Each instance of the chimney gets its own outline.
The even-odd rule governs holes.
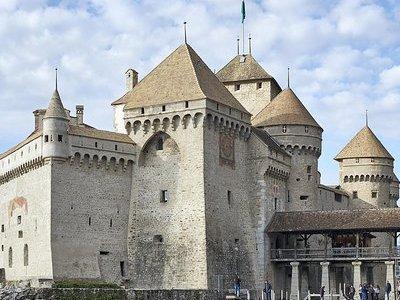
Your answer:
[[[126,76],[126,92],[128,92],[130,91],[137,85],[138,81],[138,72],[132,69],[128,69],[125,74]]]
[[[77,105],[76,107],[76,111],[77,125],[82,125],[84,121],[84,106],[82,105]]]
[[[43,117],[46,111],[47,110],[42,109],[38,109],[33,112],[35,120],[35,131],[40,130],[42,129],[43,121]]]

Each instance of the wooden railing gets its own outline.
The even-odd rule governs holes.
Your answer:
[[[319,261],[328,260],[354,260],[358,259],[363,260],[369,260],[400,259],[400,247],[395,247],[391,248],[387,247],[345,247],[341,248],[313,249],[309,248],[287,249],[271,249],[271,260],[276,261],[296,261],[315,260]]]

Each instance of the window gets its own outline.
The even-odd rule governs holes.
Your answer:
[[[287,202],[290,202],[290,192],[288,189],[287,194]]]
[[[185,108],[188,108],[189,106],[189,101],[185,101]]]
[[[353,191],[352,193],[352,197],[353,199],[357,199],[358,197],[358,192],[357,191]]]
[[[98,148],[98,142],[95,142],[95,148]]]
[[[262,82],[258,82],[257,85],[257,89],[261,89],[262,87]]]
[[[107,255],[111,252],[108,251],[100,251],[100,255]]]
[[[62,135],[58,135],[58,142],[62,142],[63,140],[63,136]]]
[[[274,198],[274,210],[277,210],[277,206],[278,202],[277,204],[277,198]]]
[[[240,84],[236,84],[234,88],[235,92],[236,91],[240,90]]]
[[[288,126],[284,125],[282,127],[282,132],[285,133],[287,132],[287,127]]]
[[[371,162],[374,162],[375,161],[374,158],[371,158]]]
[[[372,191],[371,194],[372,199],[373,198],[377,198],[378,194],[378,192],[376,191]]]
[[[91,226],[92,221],[90,216],[88,220],[88,225]]]
[[[24,266],[28,266],[29,260],[28,246],[26,243],[24,246]]]
[[[119,150],[118,149],[118,145],[115,145],[115,151]]]
[[[306,195],[302,195],[301,197],[300,195],[300,200],[308,200],[308,197],[310,197]]]
[[[216,109],[219,110],[219,104],[217,102],[216,106]]]
[[[145,112],[144,108],[142,106],[141,110],[141,114],[144,114]]]
[[[359,163],[359,158],[356,158],[355,161],[357,163]]]
[[[163,190],[162,189],[161,194],[160,202],[165,203],[167,202],[169,197],[168,192],[167,190]]]
[[[156,150],[163,150],[164,139],[161,137],[157,139],[156,148]]]
[[[111,218],[109,222],[109,227],[111,228],[113,224],[113,222]]]
[[[229,107],[229,115],[231,115],[232,111],[231,107],[230,109]]]
[[[153,242],[157,244],[163,243],[164,239],[163,241],[163,236],[161,235],[155,235],[153,238]]]
[[[228,190],[227,193],[227,197],[229,208],[231,205],[231,191]]]
[[[307,167],[307,173],[310,174],[311,174],[311,168],[312,168],[309,164]]]
[[[335,201],[338,202],[342,202],[342,195],[337,193],[335,193]]]
[[[236,237],[234,241],[236,245],[237,244],[239,243],[239,239],[237,238]]]
[[[166,111],[166,106],[164,105],[163,104],[162,109],[163,112]]]
[[[23,238],[23,232],[24,231],[20,230],[18,232],[18,238]]]
[[[21,216],[17,216],[17,224],[21,224],[22,218]]]
[[[4,245],[1,246],[1,250],[3,253],[4,249]]]
[[[9,249],[8,258],[9,261],[8,262],[9,268],[12,268],[13,262],[13,254],[11,246]]]
[[[305,133],[308,133],[309,132],[309,128],[306,124],[305,129]]]
[[[124,261],[120,261],[120,268],[121,276],[124,277],[125,277],[125,265]]]
[[[308,181],[311,181],[312,177],[312,175],[308,175]]]
[[[3,223],[1,226],[1,232],[5,232],[5,226]]]
[[[49,136],[47,135],[46,134],[44,139],[46,143],[49,142]]]

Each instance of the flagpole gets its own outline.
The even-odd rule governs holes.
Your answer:
[[[245,29],[244,22],[243,20],[242,27],[242,53],[244,56],[245,52],[245,36],[244,38],[245,34]]]

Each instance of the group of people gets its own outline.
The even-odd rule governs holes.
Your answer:
[[[379,285],[370,284],[364,283],[365,284],[360,284],[358,292],[359,294],[359,298],[362,300],[376,300],[380,299],[381,289]],[[345,298],[350,300],[354,299],[355,293],[356,291],[353,285],[351,285],[346,289],[345,294]],[[386,300],[391,300],[390,296],[392,291],[392,286],[390,282],[388,281],[385,286],[384,294]],[[397,288],[397,293],[400,298],[400,283]]]
[[[272,287],[271,283],[268,282],[270,281],[265,281],[263,290],[264,298],[266,300],[272,300]],[[237,275],[236,275],[234,284],[235,294],[236,297],[240,297],[241,281],[240,277]]]

